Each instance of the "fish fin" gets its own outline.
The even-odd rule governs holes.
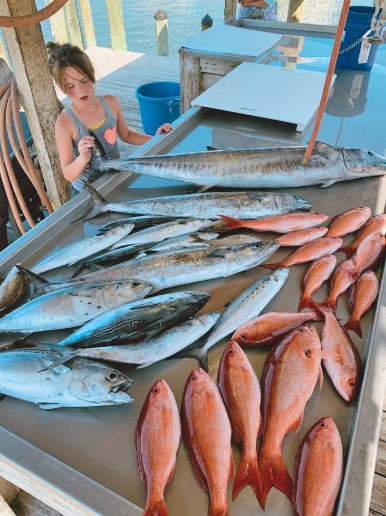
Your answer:
[[[300,301],[298,307],[298,312],[301,312],[303,309],[308,307],[309,308],[308,304],[309,300],[309,297],[307,296],[302,295],[302,296],[300,299]]]
[[[79,275],[88,265],[85,263],[83,264],[79,264],[81,265],[76,266],[74,273],[71,275],[70,279],[73,279]]]
[[[148,499],[143,513],[143,516],[168,516],[168,514],[165,503],[164,499],[153,501],[150,499]]]
[[[338,251],[346,254],[346,258],[349,259],[355,254],[355,250],[350,246],[352,245],[347,245],[349,246],[339,248]]]
[[[135,444],[137,461],[140,473],[140,477],[143,485],[144,485],[145,489],[147,489],[147,479],[145,470],[143,464],[142,458],[141,439],[140,431],[137,424],[135,431]]]
[[[232,452],[230,452],[230,464],[228,478],[228,482],[231,482],[235,475],[235,465]]]
[[[337,300],[332,298],[330,300],[330,295],[322,304],[322,306],[333,311],[334,312],[336,312],[337,306]]]
[[[355,320],[351,318],[350,318],[343,327],[347,330],[353,330],[358,336],[362,338],[362,332],[361,327],[360,320]]]
[[[226,221],[227,225],[223,228],[221,228],[225,230],[230,229],[242,227],[240,225],[240,221],[237,219],[229,217],[224,215],[218,214],[217,216]]]
[[[203,185],[198,189],[197,193],[203,193],[213,187],[213,185]]]
[[[257,437],[258,438],[262,435],[263,431],[263,422],[260,410],[259,412],[260,420],[260,426],[258,430]]]
[[[84,181],[85,186],[88,188],[92,198],[95,201],[107,203],[107,200],[91,185],[88,181]]]
[[[281,261],[280,263],[268,264],[263,264],[259,265],[260,267],[267,268],[271,270],[275,270],[283,266],[282,265]]]
[[[292,424],[289,428],[288,427],[287,433],[297,433],[299,430],[302,424],[303,418],[303,413],[301,413],[299,418],[295,421]]]
[[[320,186],[323,188],[329,187],[330,186],[334,184],[338,179],[339,178],[332,178],[334,179],[327,180],[323,182],[322,182]]]
[[[63,407],[63,405],[59,404],[51,403],[53,404],[45,403],[38,403],[39,408],[46,410],[54,409]]]
[[[241,458],[239,466],[237,471],[235,480],[233,486],[232,495],[232,499],[234,502],[239,493],[249,484],[252,488],[257,498],[261,495],[261,483],[257,459],[256,455],[252,457],[248,457],[243,454]]]
[[[320,367],[319,376],[319,380],[320,390],[322,389],[323,381],[323,370],[321,365]]]
[[[64,355],[53,362],[53,363],[45,368],[42,369],[38,372],[41,372],[54,369],[64,364],[77,356],[77,352],[73,352],[67,352],[63,354]],[[50,345],[51,349],[58,349],[51,346]]]
[[[148,361],[150,362],[146,362],[141,364],[137,367],[137,369],[141,369],[149,366],[155,363],[155,361]]]
[[[50,282],[41,276],[27,269],[23,266],[20,264],[15,264],[19,271],[23,273],[26,278],[32,283],[37,284],[42,284],[46,285],[51,283]]]
[[[204,351],[202,347],[196,347],[194,348],[186,349],[167,358],[166,360],[175,359],[188,358],[192,358],[197,359],[201,368],[208,372],[208,364],[207,351]]]
[[[108,203],[106,202],[94,201],[94,203],[92,209],[88,214],[84,216],[79,218],[78,220],[85,221],[89,220],[97,216],[102,213],[104,213],[109,210],[108,209]]]
[[[285,466],[280,451],[277,454],[268,456],[267,459],[264,454],[259,455],[259,466],[261,482],[262,487],[260,496],[258,500],[262,508],[265,509],[266,499],[271,487],[275,487],[285,494],[292,503],[293,486],[293,482]]]
[[[256,200],[261,201],[261,202],[264,201],[264,197],[261,195],[260,195],[257,193],[248,192],[248,197],[249,197]]]
[[[217,151],[219,150],[214,147],[207,145],[206,147],[207,151]]]

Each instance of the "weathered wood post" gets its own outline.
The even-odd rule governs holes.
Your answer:
[[[237,5],[237,0],[225,0],[224,17],[224,24],[232,22],[236,19]]]
[[[80,9],[81,13],[84,35],[87,48],[94,47],[96,46],[96,41],[94,29],[93,25],[92,14],[90,4],[90,0],[79,0]]]
[[[208,13],[206,15],[201,21],[201,23],[202,31],[207,30],[207,29],[212,27],[213,25],[213,20]]]
[[[84,49],[82,35],[76,3],[76,0],[69,0],[64,7],[70,39],[72,44],[77,46],[83,50]]]
[[[122,2],[121,0],[106,0],[106,5],[108,16],[110,30],[112,50],[127,50],[127,46],[124,25],[123,19]]]
[[[192,100],[198,97],[200,93],[200,58],[187,55],[183,49],[180,49],[180,77],[181,97],[181,101],[180,105],[181,115],[190,109]]]
[[[168,25],[167,14],[163,10],[159,9],[155,15],[156,24],[157,46],[158,51],[158,55],[163,56],[169,56],[168,30]]]
[[[65,43],[69,41],[66,24],[64,12],[63,8],[51,17],[51,18],[55,39],[56,42],[61,44]],[[53,2],[53,0],[49,0],[49,4]]]
[[[48,70],[45,46],[40,24],[22,28],[2,28],[22,103],[24,107],[48,193],[52,205],[55,210],[71,198],[71,185],[63,177],[60,161],[55,139],[55,123],[60,110],[53,82]],[[27,15],[37,11],[34,0],[0,0],[0,12],[7,16],[18,16]]]
[[[289,22],[303,22],[304,6],[305,1],[303,0],[290,0],[288,9],[287,20]]]

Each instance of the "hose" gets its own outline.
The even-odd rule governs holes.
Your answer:
[[[37,24],[43,21],[57,13],[67,2],[69,0],[54,0],[51,4],[36,12],[29,15],[17,16],[0,16],[0,27],[7,27],[16,28],[25,27]]]

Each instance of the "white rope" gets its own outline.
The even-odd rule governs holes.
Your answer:
[[[3,497],[0,494],[0,516],[16,516],[9,506],[5,501]]]

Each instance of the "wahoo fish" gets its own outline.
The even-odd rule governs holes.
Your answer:
[[[81,260],[106,249],[128,235],[134,227],[133,223],[115,228],[101,235],[93,236],[74,243],[57,251],[45,258],[32,268],[32,272],[39,274],[60,267],[67,265],[71,265]]]
[[[310,203],[299,197],[284,193],[276,193],[252,191],[248,192],[224,192],[202,193],[134,200],[116,203],[102,202],[103,197],[94,189],[89,187],[94,203],[92,211],[81,220],[87,220],[106,212],[115,212],[133,214],[168,216],[172,218],[190,217],[212,219],[218,219],[220,213],[230,217],[248,219],[253,219],[297,211],[309,211],[313,208]],[[216,231],[216,227],[211,228]]]
[[[109,311],[91,321],[57,344],[62,346],[92,347],[99,343],[125,339],[133,341],[157,334],[166,329],[193,316],[204,306],[211,296],[204,292],[180,292],[157,296],[144,300],[129,303]]]
[[[76,288],[71,287],[41,296],[30,301],[0,319],[0,332],[20,332],[29,333],[79,327],[97,317],[117,307],[143,298],[152,291],[152,285],[143,282],[128,280],[96,285],[83,285]]]
[[[165,155],[102,161],[100,165],[103,170],[129,171],[150,176],[208,186],[217,186],[233,188],[287,188],[317,185],[326,187],[338,182],[382,175],[386,174],[386,158],[368,150],[334,147],[317,141],[307,167],[302,165],[306,146],[278,147],[228,151],[196,152],[172,155]]]
[[[222,277],[226,277],[250,269],[263,262],[275,252],[281,245],[274,241],[272,242],[260,242],[230,247],[218,247],[214,249],[205,247],[189,250],[183,249],[166,253],[160,253],[136,259],[91,273],[72,280],[55,283],[44,282],[44,278],[37,278],[25,270],[26,274],[33,280],[43,284],[37,285],[37,295],[61,289],[69,285],[93,284],[103,282],[123,280],[127,278],[146,282],[152,284],[154,288],[153,292],[180,285]]]
[[[115,405],[132,402],[133,398],[126,392],[133,383],[127,376],[112,367],[83,358],[75,358],[65,366],[60,366],[50,370],[50,366],[62,355],[53,351],[29,350],[21,350],[3,351],[0,355],[0,392],[7,395],[37,404],[41,409],[51,409],[63,407],[87,407],[94,406]]]

